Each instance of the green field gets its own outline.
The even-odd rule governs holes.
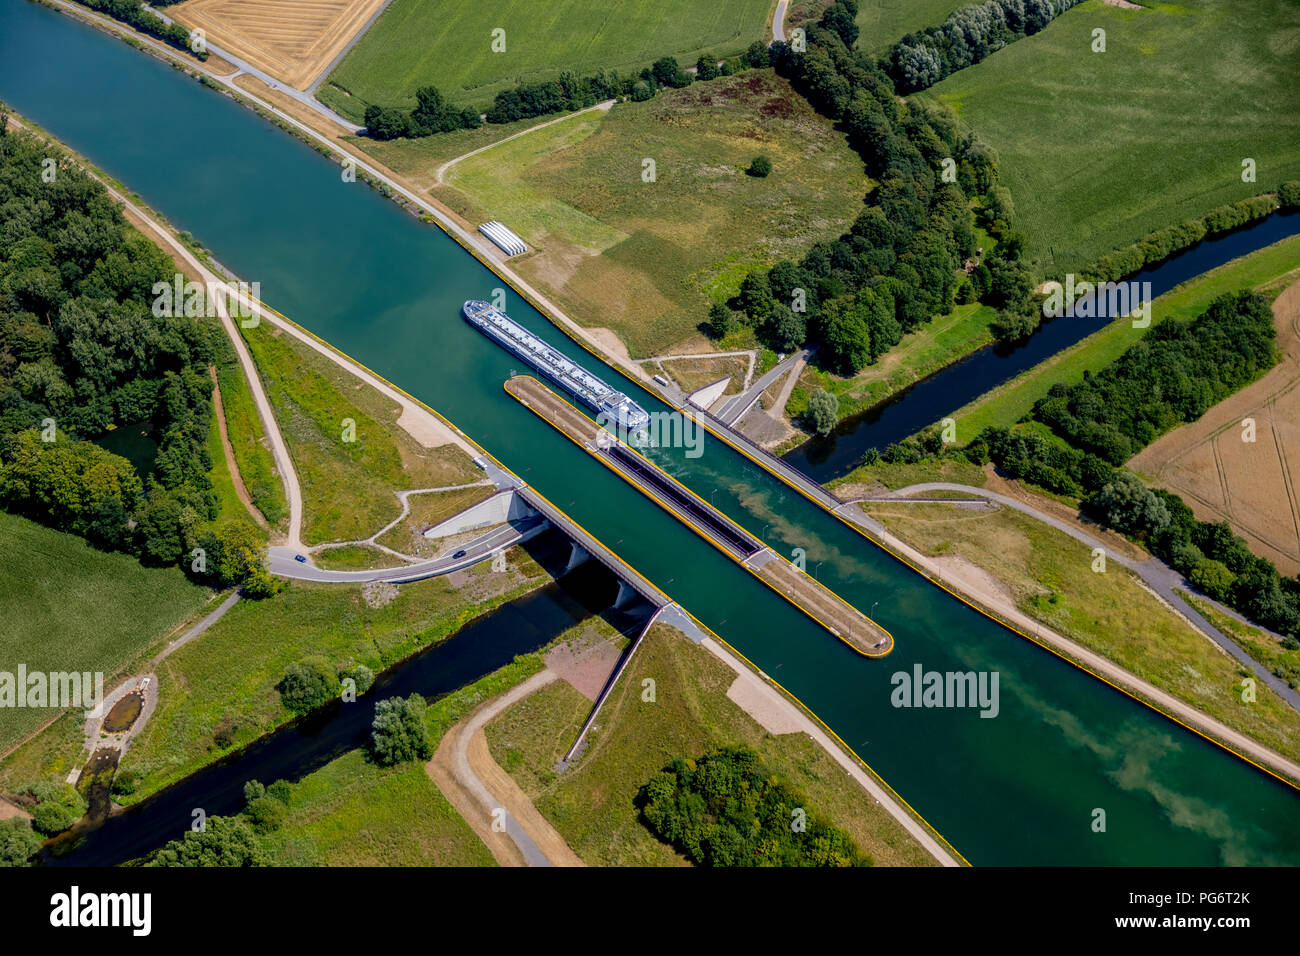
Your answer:
[[[218,368],[218,378],[227,430],[234,456],[246,489],[253,503],[273,527],[289,516],[282,479],[275,473],[274,462],[248,385],[239,364],[232,362]],[[214,465],[220,461],[224,470],[224,455],[213,454]],[[229,493],[234,494],[233,486]]]
[[[416,88],[435,84],[455,103],[487,107],[495,93],[518,84],[552,79],[567,69],[586,75],[606,68],[634,74],[664,55],[677,56],[683,66],[692,65],[704,50],[727,56],[766,36],[766,22],[773,5],[771,0],[596,0],[479,0],[473,3],[450,3],[445,0],[395,0],[333,71],[322,89],[333,83],[352,95],[327,95],[328,102],[359,122],[366,103],[412,107]],[[493,29],[505,29],[505,52],[492,52]]]
[[[0,670],[15,673],[23,663],[29,672],[70,671],[103,672],[105,693],[111,689],[111,678],[166,635],[200,612],[213,594],[209,589],[192,584],[178,568],[145,568],[132,556],[98,551],[78,537],[51,530],[26,519],[0,512],[0,561],[4,584],[0,591]],[[0,708],[0,753],[8,749],[56,713],[51,708]]]
[[[1012,191],[1018,228],[1027,233],[1031,252],[1049,273],[1078,271],[1102,254],[1130,244],[1153,231],[1201,215],[1215,207],[1267,191],[1283,181],[1300,178],[1300,89],[1294,69],[1300,53],[1300,6],[1289,0],[1190,0],[1123,9],[1091,0],[1063,14],[1043,31],[1019,41],[932,87],[928,92],[951,106],[998,155],[1002,182]],[[1090,52],[1094,28],[1106,30],[1107,53]],[[1257,161],[1257,183],[1242,182],[1242,159]]]
[[[490,751],[588,865],[682,865],[683,859],[640,824],[634,799],[639,788],[676,756],[695,757],[724,745],[742,743],[755,747],[767,765],[800,790],[834,824],[846,830],[879,865],[933,865],[933,858],[805,733],[771,735],[725,695],[737,675],[705,649],[668,627],[657,624],[644,640],[605,705],[584,752],[563,775],[553,771],[590,711],[591,702],[562,680],[546,686],[496,718],[485,728]],[[647,677],[655,679],[656,702],[642,701],[642,680]]]
[[[838,237],[852,221],[869,186],[860,160],[837,130],[771,71],[752,71],[662,94],[649,102],[618,104],[606,114],[593,110],[491,148],[452,167],[434,197],[471,221],[502,218],[536,250],[511,264],[584,326],[613,329],[636,357],[661,354],[684,341],[708,349],[698,330],[710,303],[734,296],[746,272],[784,257],[799,258],[814,241]],[[404,176],[427,177],[429,160],[416,144],[385,145],[382,159]],[[765,180],[747,176],[743,171],[759,152],[770,156],[774,170]],[[655,181],[642,180],[644,157],[655,160]]]
[[[950,13],[977,0],[858,0],[859,8],[856,21],[860,29],[858,48],[878,54],[910,32],[941,24]]]
[[[1114,360],[1145,334],[1146,330],[1134,329],[1129,318],[1120,318],[1073,346],[1060,352],[993,390],[954,413],[958,426],[958,439],[963,443],[971,440],[987,426],[1010,427],[1030,412],[1035,402],[1046,395],[1051,386],[1058,383],[1070,385],[1081,381],[1085,371],[1096,372]],[[1279,278],[1300,268],[1300,236],[1286,239],[1195,278],[1156,298],[1152,304],[1152,326],[1167,316],[1187,320],[1201,313],[1217,295],[1244,288],[1263,288],[1277,285]]]
[[[1244,705],[1239,694],[1242,679],[1250,673],[1186,623],[1123,566],[1111,561],[1104,573],[1093,573],[1091,549],[1068,535],[1020,512],[1004,508],[993,512],[958,509],[948,505],[871,503],[863,508],[893,532],[928,555],[957,556],[988,571],[1007,588],[1021,612],[1117,663],[1127,670],[1291,759],[1300,758],[1300,714],[1267,687],[1260,687],[1257,702]]]

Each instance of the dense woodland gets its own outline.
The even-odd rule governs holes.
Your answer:
[[[7,118],[0,113],[0,506],[57,529],[80,535],[102,549],[130,551],[149,564],[190,566],[189,553],[198,546],[207,552],[203,580],[224,585],[248,580],[251,592],[274,589],[260,562],[258,535],[237,524],[216,533],[205,525],[217,517],[217,500],[208,476],[213,465],[206,447],[212,412],[210,366],[223,359],[229,346],[215,323],[183,315],[155,316],[153,284],[174,282],[175,266],[153,243],[129,226],[103,187],[51,146],[33,136],[8,129]],[[95,443],[113,428],[150,422],[159,447],[151,470],[141,475],[130,462]]]
[[[643,822],[659,839],[674,846],[696,865],[716,867],[761,866],[870,866],[872,862],[845,832],[825,822],[809,806],[805,796],[776,777],[750,748],[734,746],[694,759],[677,759],[643,786],[637,798]]]

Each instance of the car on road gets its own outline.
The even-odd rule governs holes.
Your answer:
[[[305,555],[300,554],[296,554],[294,558],[296,562],[306,563],[307,559]]]
[[[452,556],[453,559],[457,559],[463,557],[467,554],[467,551],[462,549],[455,552]]]

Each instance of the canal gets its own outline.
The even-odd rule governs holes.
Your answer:
[[[1300,862],[1297,792],[969,609],[719,442],[709,439],[700,458],[662,449],[656,457],[674,476],[776,547],[805,549],[809,571],[895,634],[897,649],[884,660],[863,660],[507,396],[501,387],[516,363],[458,316],[466,298],[490,299],[501,282],[442,232],[413,218],[360,183],[343,183],[338,166],[240,106],[115,39],[24,0],[0,0],[0,98],[78,150],[198,239],[242,279],[260,282],[265,301],[443,413],[806,703],[974,864],[1191,864]],[[995,670],[1000,674],[1001,706],[996,719],[982,719],[974,709],[895,709],[890,705],[891,675],[918,665],[936,671]],[[583,363],[592,360],[511,292],[505,306],[511,316]],[[604,375],[653,412],[665,406],[611,370]],[[1107,812],[1107,832],[1092,832],[1094,809]]]

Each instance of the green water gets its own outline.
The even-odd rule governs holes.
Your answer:
[[[1300,860],[1297,793],[965,607],[742,458],[711,438],[699,460],[661,451],[656,456],[673,474],[777,546],[806,548],[809,569],[848,600],[877,617],[896,637],[897,649],[881,662],[860,658],[506,396],[500,385],[518,363],[461,320],[458,309],[467,298],[489,298],[501,282],[436,228],[418,222],[359,183],[342,183],[338,167],[234,103],[113,39],[24,0],[0,0],[0,97],[77,149],[205,244],[242,279],[260,282],[265,301],[442,412],[805,702],[975,864],[1139,864],[1294,863]],[[996,719],[981,719],[975,710],[893,708],[889,676],[918,663],[930,670],[997,670],[1002,706]],[[584,362],[589,358],[511,292],[505,305],[512,316]],[[611,371],[607,375],[653,412],[665,406]],[[1106,833],[1091,831],[1095,808],[1106,811]]]

